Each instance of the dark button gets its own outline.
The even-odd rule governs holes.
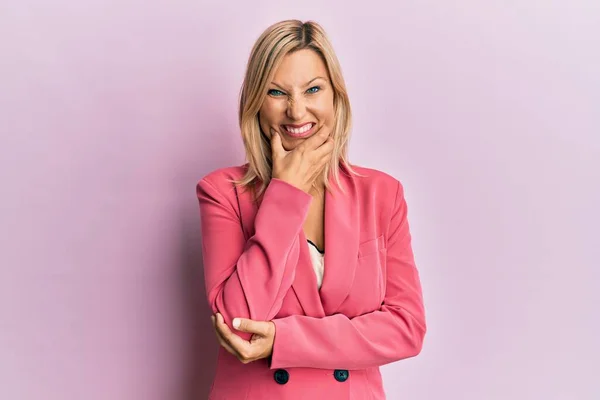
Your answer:
[[[341,382],[345,382],[348,379],[349,375],[349,371],[347,370],[334,370],[334,377],[337,381]]]
[[[289,373],[284,369],[277,369],[274,373],[274,380],[279,384],[285,384],[288,382],[289,378]]]

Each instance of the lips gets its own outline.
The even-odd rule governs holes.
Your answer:
[[[301,137],[309,135],[313,130],[316,125],[317,124],[310,122],[309,123],[292,125],[292,124],[283,125],[284,131],[288,134],[295,137]]]

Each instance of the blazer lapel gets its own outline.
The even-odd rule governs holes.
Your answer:
[[[359,201],[353,179],[345,169],[340,167],[340,182],[345,194],[333,183],[331,193],[327,192],[325,199],[325,239],[324,276],[320,293],[321,302],[326,315],[331,315],[335,313],[347,297],[353,284],[356,266],[360,230],[359,219]]]
[[[292,289],[296,295],[300,304],[306,315],[316,317],[324,317],[325,313],[319,295],[315,273],[313,267],[307,240],[302,228],[293,246],[299,246],[299,258],[296,267],[294,280],[292,284]],[[245,197],[246,201],[241,201],[240,204],[242,215],[251,215],[254,219],[262,201],[262,196],[256,205],[253,201],[252,203],[250,192],[242,194],[237,194],[241,197]],[[248,232],[244,229],[247,239],[253,232]],[[246,227],[253,226],[253,220],[247,223]]]
[[[340,184],[346,193],[342,193],[330,174],[331,192],[327,191],[325,195],[324,233],[325,240],[324,275],[321,289],[317,289],[317,282],[311,259],[309,247],[303,230],[298,234],[299,257],[292,287],[306,315],[317,317],[322,317],[334,314],[339,308],[350,292],[354,279],[360,234],[359,217],[359,208],[357,191],[352,177],[342,165],[340,171]],[[249,200],[248,207],[255,208]]]
[[[295,279],[292,285],[294,291],[306,314],[315,317],[321,317],[334,314],[339,308],[348,295],[353,283],[358,249],[359,233],[359,209],[356,189],[351,178],[342,166],[340,173],[340,182],[345,191],[344,194],[331,178],[331,192],[327,191],[325,197],[324,233],[325,239],[324,274],[321,290],[317,289],[317,282],[311,259],[307,241],[303,230],[300,231],[299,238],[300,254],[297,266]]]

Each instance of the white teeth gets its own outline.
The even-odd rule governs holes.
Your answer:
[[[300,134],[305,133],[311,129],[313,125],[312,123],[309,123],[300,128],[293,128],[286,126],[285,127],[288,132],[295,134]]]

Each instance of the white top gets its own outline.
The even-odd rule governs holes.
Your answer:
[[[324,252],[321,252],[316,246],[316,245],[309,240],[308,241],[309,247],[313,268],[315,272],[317,280],[317,285],[320,290],[323,278],[324,270]]]

